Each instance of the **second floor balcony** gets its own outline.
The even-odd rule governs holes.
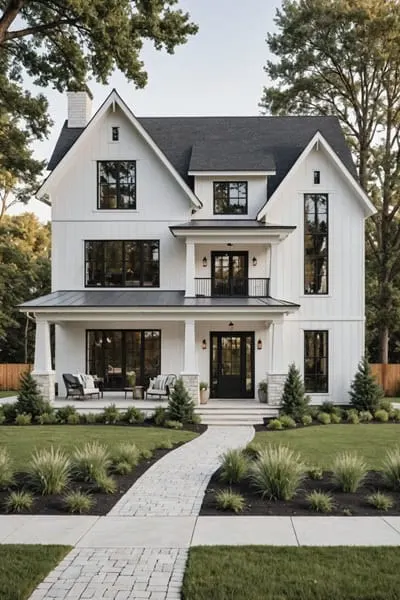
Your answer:
[[[195,295],[198,297],[269,297],[270,294],[269,289],[270,278],[255,278],[233,277],[224,278],[212,277],[208,278],[195,278]]]

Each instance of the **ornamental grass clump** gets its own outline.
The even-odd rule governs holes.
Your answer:
[[[341,423],[342,419],[341,415],[335,412],[333,412],[330,416],[332,425],[333,424],[337,424]]]
[[[94,482],[97,490],[103,492],[107,494],[114,494],[117,490],[117,485],[116,480],[104,473],[99,475]]]
[[[263,446],[257,442],[251,441],[253,442],[248,443],[246,447],[244,448],[243,453],[251,460],[252,460],[258,457],[261,450],[262,450]]]
[[[334,505],[334,501],[331,494],[322,492],[323,491],[315,490],[308,494],[307,493],[306,499],[311,509],[316,512],[323,513],[329,513],[333,511]]]
[[[110,456],[107,447],[95,441],[86,443],[82,448],[76,448],[72,457],[72,467],[74,475],[78,480],[88,482],[95,482],[99,477],[106,476],[111,464]]]
[[[288,415],[282,414],[279,419],[283,428],[285,429],[296,428],[296,423],[294,419]]]
[[[19,513],[24,512],[31,510],[33,504],[34,498],[30,492],[26,491],[12,491],[6,499],[4,505],[7,512]]]
[[[367,496],[367,503],[379,510],[385,511],[386,512],[394,506],[394,502],[391,497],[379,491]]]
[[[346,493],[355,493],[363,482],[367,474],[367,466],[363,459],[356,454],[345,452],[340,454],[335,458],[332,471],[333,471],[333,480],[340,490]]]
[[[242,495],[236,493],[231,490],[222,490],[217,493],[215,498],[217,507],[221,510],[227,511],[231,511],[237,514],[244,511],[245,505],[245,501]]]
[[[396,490],[400,490],[400,448],[398,446],[392,450],[387,450],[386,456],[382,464],[381,472],[386,482],[392,489]]]
[[[132,471],[134,467],[136,467],[140,459],[140,451],[137,446],[133,443],[129,442],[123,442],[116,446],[112,451],[111,458],[114,465],[121,463],[127,463],[131,468]]]
[[[131,406],[123,413],[122,417],[122,421],[127,423],[130,424],[140,424],[144,422],[146,417],[145,413],[136,407],[135,406]]]
[[[283,429],[283,427],[281,421],[278,419],[274,419],[270,420],[267,426],[267,429],[272,430],[279,430]]]
[[[346,415],[346,420],[348,423],[355,424],[359,424],[360,420],[358,412],[356,409],[349,409]]]
[[[5,448],[0,448],[0,489],[8,487],[13,481],[14,475],[14,470],[12,461],[7,449]]]
[[[240,449],[229,449],[221,456],[222,466],[221,464],[220,480],[229,484],[238,483],[246,477],[249,468],[248,459]]]
[[[87,513],[93,508],[94,502],[92,496],[86,493],[79,490],[80,491],[71,491],[64,497],[64,501],[67,508],[70,513],[77,514],[83,514]]]
[[[71,463],[69,457],[59,448],[55,449],[52,445],[50,449],[43,449],[35,451],[28,466],[28,472],[31,486],[34,490],[43,495],[58,494],[62,492],[67,486],[69,482],[71,474]]]
[[[371,412],[369,411],[360,411],[359,416],[359,418],[360,422],[365,423],[367,423],[373,420],[373,416]]]
[[[312,424],[313,420],[311,415],[310,414],[306,414],[301,417],[301,422],[303,426],[308,426]]]
[[[323,478],[323,471],[321,467],[317,466],[313,466],[308,469],[307,474],[310,479],[315,480],[322,480]]]
[[[375,412],[375,420],[382,423],[387,422],[388,422],[389,418],[389,414],[386,410],[382,409],[380,409]]]
[[[294,496],[305,476],[305,467],[301,459],[300,455],[284,445],[267,445],[260,453],[259,458],[250,466],[250,479],[252,484],[259,493],[264,497],[274,500],[289,500]]]
[[[317,418],[318,422],[324,425],[327,425],[331,423],[331,416],[329,413],[321,412],[319,414],[318,412]]]

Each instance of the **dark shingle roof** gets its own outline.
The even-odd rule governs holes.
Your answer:
[[[22,304],[20,307],[32,309],[37,308],[71,308],[79,310],[83,308],[132,307],[211,307],[241,307],[260,307],[264,306],[273,307],[297,307],[298,305],[282,300],[271,298],[249,298],[245,297],[215,298],[186,298],[184,291],[145,290],[139,291],[125,290],[121,291],[113,290],[79,290],[77,291],[57,291]]]
[[[200,220],[193,220],[175,225],[170,226],[171,231],[182,229],[235,229],[259,229],[267,231],[270,230],[283,229],[287,229],[291,230],[295,229],[295,226],[285,226],[266,224],[257,220],[247,219],[248,220],[242,219],[216,219],[210,220],[206,219]]]
[[[277,175],[269,178],[269,195],[273,192],[285,176],[316,132],[320,131],[351,173],[356,177],[355,167],[338,120],[334,117],[311,117],[307,116],[279,117],[147,117],[138,119],[184,180],[192,187],[193,179],[188,174],[190,169],[224,169],[228,167],[243,170],[270,170],[273,164]],[[83,130],[68,128],[65,122],[48,166],[53,170]]]

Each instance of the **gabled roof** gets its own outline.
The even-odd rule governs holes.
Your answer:
[[[241,171],[271,170],[272,162],[276,175],[268,178],[268,197],[272,194],[286,176],[316,132],[320,132],[354,178],[357,176],[355,167],[337,117],[317,117],[307,116],[277,117],[256,116],[252,117],[152,117],[136,118],[184,181],[193,189],[193,179],[188,172],[196,166],[200,170],[223,170],[229,166],[229,170],[242,164]],[[69,130],[65,122],[49,164],[49,169],[54,169],[83,130]]]

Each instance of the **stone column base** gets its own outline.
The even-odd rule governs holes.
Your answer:
[[[200,405],[199,381],[199,373],[194,374],[190,373],[181,373],[180,376],[183,382],[185,387],[196,406]]]
[[[274,406],[278,406],[281,404],[281,400],[285,381],[287,376],[287,373],[283,374],[267,374],[268,392],[268,404]]]
[[[44,400],[51,402],[55,399],[55,372],[42,373],[38,373],[32,372],[32,375],[36,382],[39,390]]]

